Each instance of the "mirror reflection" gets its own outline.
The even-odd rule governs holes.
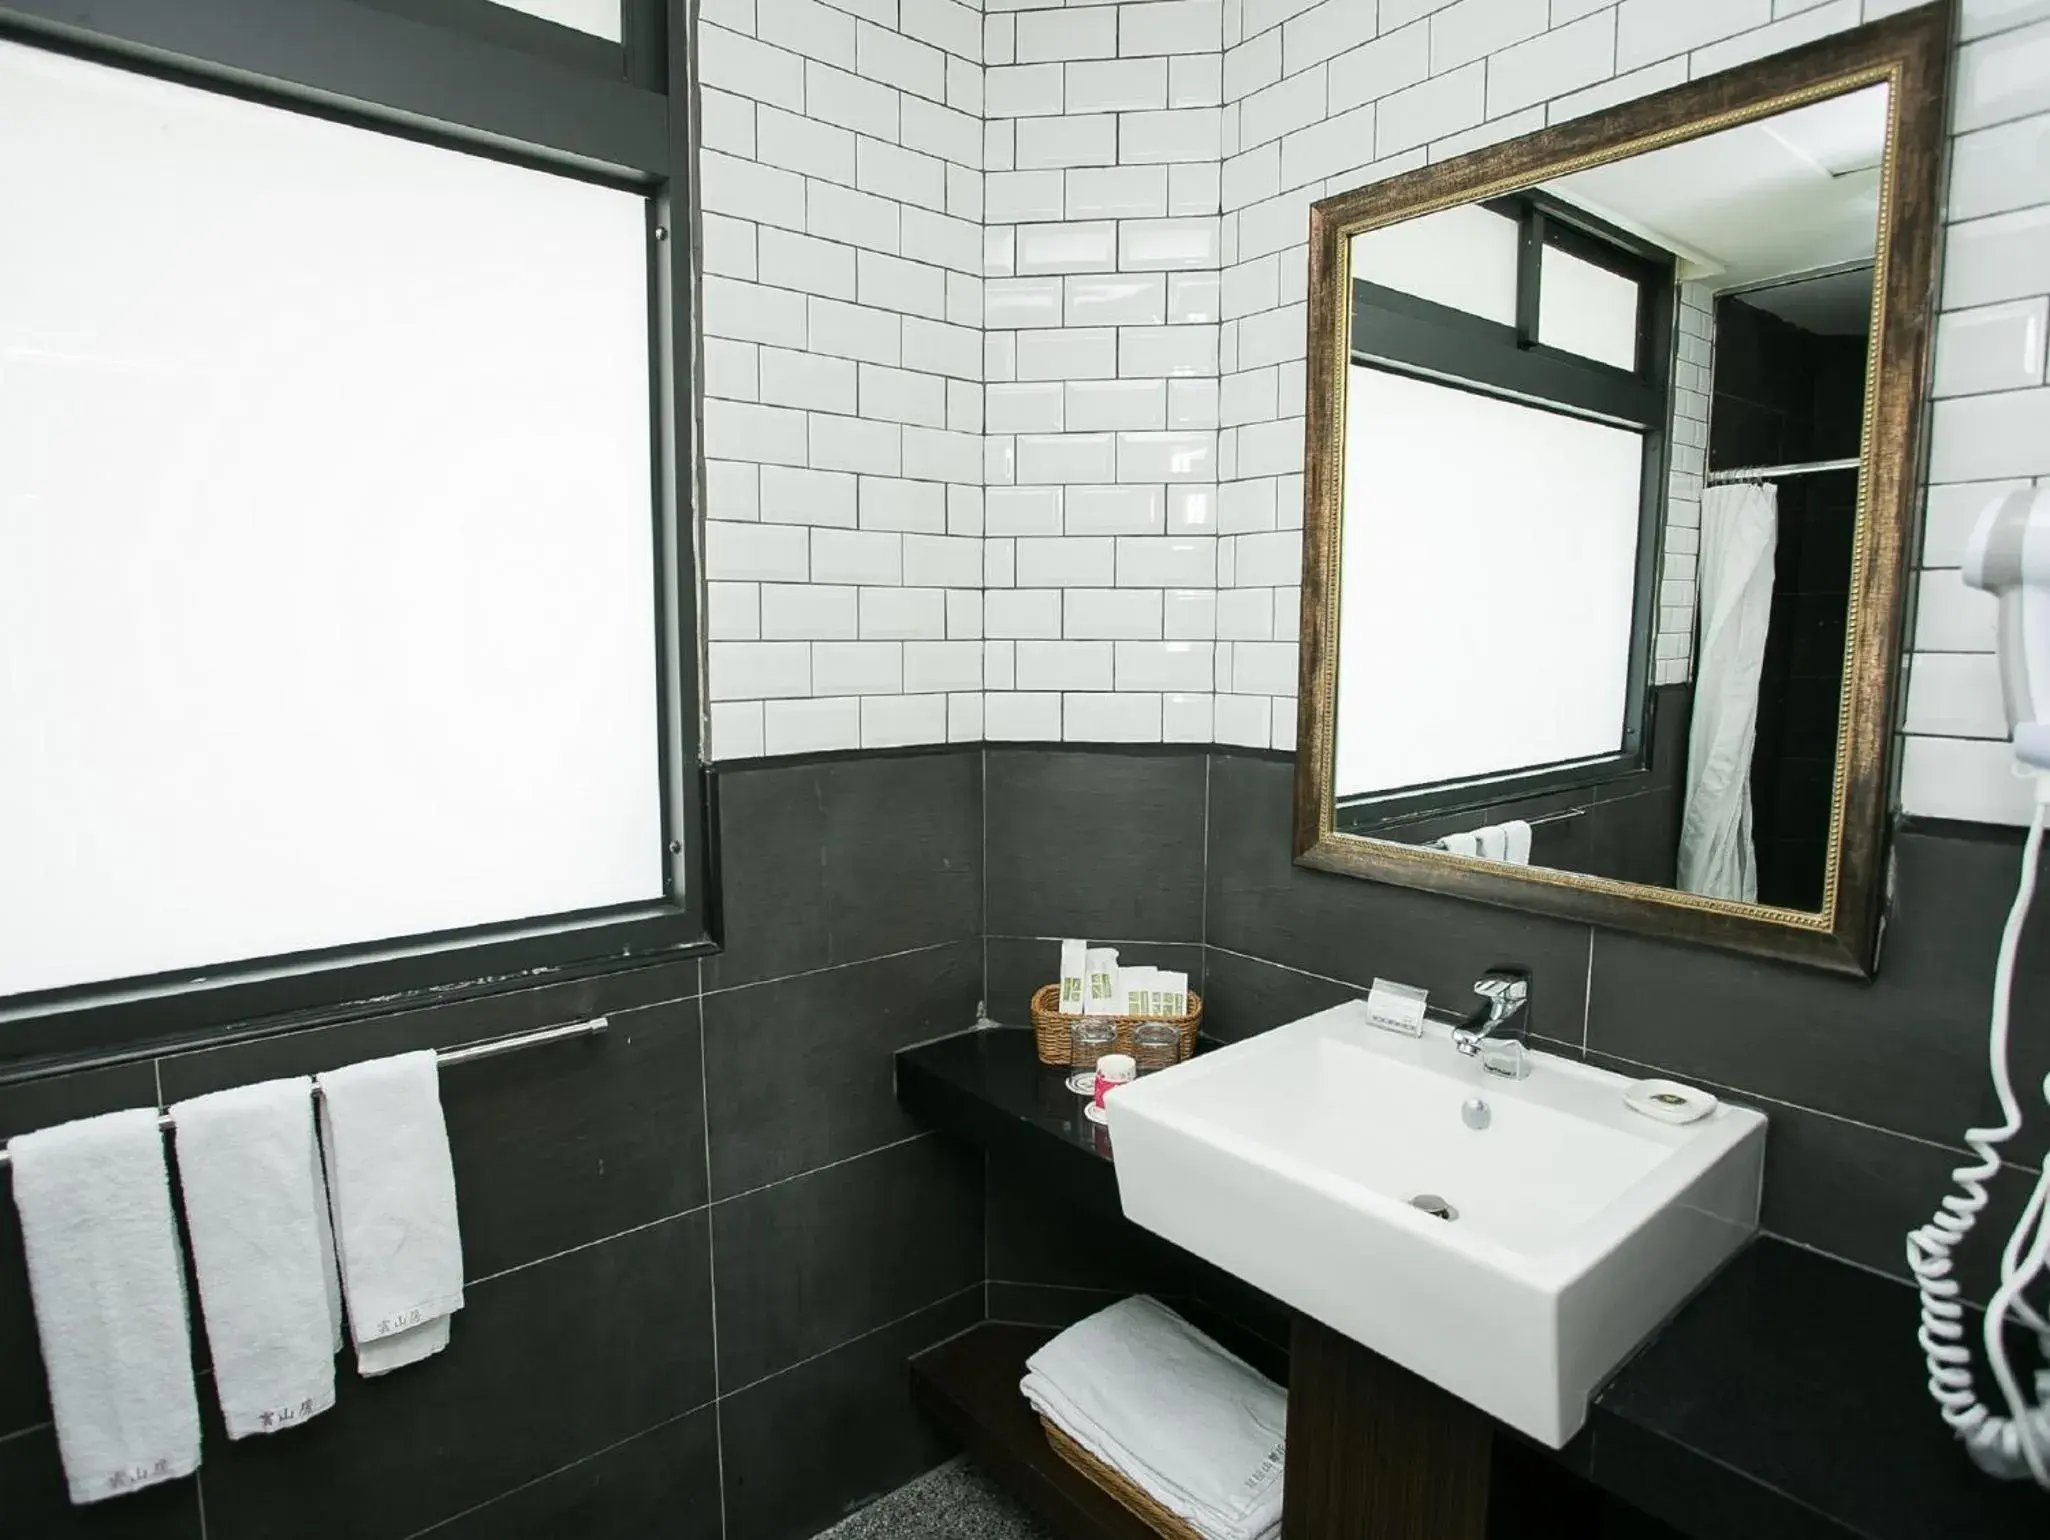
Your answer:
[[[1335,690],[1334,825],[1343,833],[1810,912],[1825,903],[1854,545],[1888,93],[1882,84],[1351,237]]]

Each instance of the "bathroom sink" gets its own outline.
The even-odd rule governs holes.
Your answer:
[[[1765,1138],[1762,1115],[1726,1104],[1692,1125],[1669,1126],[1626,1107],[1626,1078],[1548,1054],[1533,1054],[1527,1079],[1501,1079],[1456,1052],[1443,1025],[1412,1040],[1369,1024],[1363,1004],[1349,1003],[1200,1057],[1116,1091],[1108,1105],[1122,1208],[1128,1217],[1554,1448],[1580,1428],[1592,1393],[1756,1229]],[[1465,1103],[1486,1101],[1485,1128],[1470,1127]]]

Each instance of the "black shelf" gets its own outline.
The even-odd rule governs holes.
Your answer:
[[[909,1365],[914,1402],[967,1449],[1001,1485],[1018,1497],[1057,1534],[1075,1540],[1160,1540],[1153,1530],[1056,1455],[1019,1388],[1027,1358],[1056,1334],[1047,1328],[989,1322],[913,1358]]]

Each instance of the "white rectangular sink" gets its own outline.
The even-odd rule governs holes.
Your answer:
[[[1527,1079],[1503,1079],[1456,1052],[1440,1024],[1414,1040],[1374,1027],[1357,1002],[1326,1011],[1138,1081],[1108,1100],[1121,1202],[1126,1216],[1554,1448],[1565,1444],[1584,1422],[1590,1395],[1623,1360],[1742,1244],[1757,1225],[1765,1136],[1762,1114],[1726,1104],[1693,1125],[1669,1126],[1625,1106],[1626,1078],[1551,1055],[1533,1053]],[[1461,1107],[1474,1096],[1489,1104],[1486,1128],[1468,1128]],[[1418,1209],[1410,1200],[1428,1193],[1453,1208],[1450,1220]]]

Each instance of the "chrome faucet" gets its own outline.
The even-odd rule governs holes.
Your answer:
[[[1474,991],[1483,1001],[1451,1034],[1454,1047],[1463,1055],[1477,1059],[1487,1072],[1507,1078],[1522,1079],[1530,1075],[1528,1044],[1532,979],[1528,969],[1516,967],[1494,967],[1474,983]]]

